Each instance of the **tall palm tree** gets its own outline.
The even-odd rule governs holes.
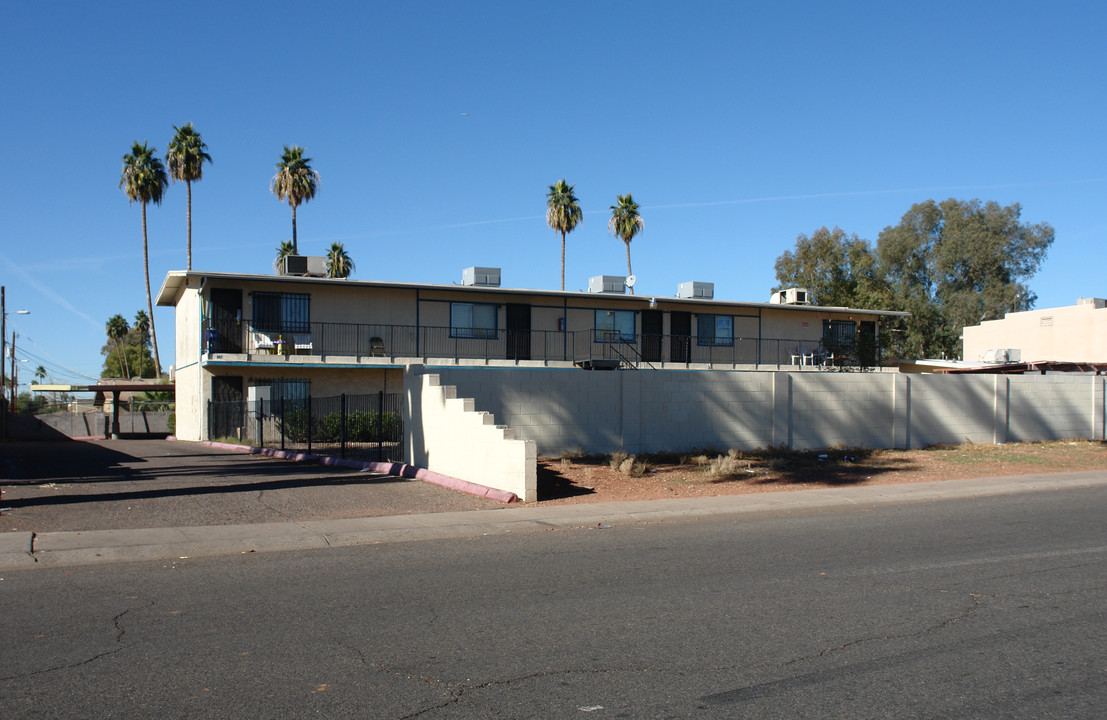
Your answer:
[[[355,265],[345,249],[342,243],[334,242],[328,251],[326,257],[326,262],[327,276],[333,278],[347,278],[355,268]]]
[[[554,185],[549,186],[549,191],[547,195],[547,209],[546,218],[549,226],[561,235],[561,291],[565,290],[565,242],[566,234],[574,230],[583,220],[579,202],[573,192],[575,186],[569,184],[563,179]]]
[[[37,384],[41,384],[43,380],[45,380],[47,373],[45,368],[43,365],[39,365],[36,369],[34,375]]]
[[[191,237],[192,233],[191,206],[191,183],[202,179],[202,164],[212,162],[210,155],[206,152],[207,146],[202,140],[200,134],[195,131],[191,122],[180,127],[174,126],[175,135],[169,143],[166,161],[170,178],[175,181],[185,181],[187,190],[187,269],[192,270],[192,256]]]
[[[282,262],[286,256],[295,254],[292,241],[291,240],[281,241],[281,244],[276,248],[277,254],[274,263],[274,269],[279,272]]]
[[[150,322],[146,310],[138,310],[135,316],[133,328],[138,332],[140,341],[144,347],[149,339]]]
[[[156,149],[144,143],[140,144],[136,140],[130,153],[123,156],[123,166],[120,184],[131,203],[140,202],[142,207],[143,257],[147,305],[155,367],[155,375],[160,381],[160,362],[153,316],[149,274],[146,207],[148,203],[160,204],[168,182],[164,166],[156,154]]]
[[[617,196],[617,204],[610,207],[612,214],[608,224],[609,231],[625,243],[627,256],[628,277],[632,275],[630,247],[631,240],[639,233],[644,230],[644,221],[639,213],[639,205],[633,201],[630,193],[624,196]],[[630,286],[630,293],[634,294],[633,286]]]
[[[304,148],[297,146],[285,146],[280,160],[276,165],[277,173],[272,177],[270,190],[282,201],[287,201],[291,208],[293,233],[292,242],[293,254],[298,254],[296,218],[297,206],[310,200],[315,196],[320,178],[317,172],[310,167],[311,158],[303,158]]]
[[[130,378],[130,373],[123,341],[129,330],[128,324],[122,315],[117,314],[109,319],[106,325],[106,333],[110,339],[115,341],[116,347],[120,360],[119,368],[125,377]]]

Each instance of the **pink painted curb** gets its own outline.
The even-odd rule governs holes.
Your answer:
[[[350,460],[326,456],[319,456],[296,452],[210,441],[202,441],[202,445],[219,449],[250,454],[261,454],[294,461],[312,461],[327,465],[351,468],[419,480],[476,496],[483,497],[506,503],[517,501],[518,497],[515,493],[485,486],[438,473],[427,469],[400,463],[376,462]]]

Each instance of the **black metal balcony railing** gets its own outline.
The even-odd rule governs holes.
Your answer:
[[[829,352],[820,340],[776,338],[734,338],[703,340],[695,336],[606,333],[587,330],[565,332],[533,330],[459,331],[447,327],[313,322],[302,332],[261,331],[244,322],[234,321],[223,323],[207,321],[203,333],[205,354],[231,353],[352,357],[358,361],[371,357],[467,360],[554,361],[581,363],[602,361],[623,367],[648,368],[660,365],[858,365],[857,353],[851,347],[840,346]],[[863,365],[875,364],[875,357]]]

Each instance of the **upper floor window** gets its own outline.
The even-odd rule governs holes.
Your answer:
[[[630,310],[595,310],[595,342],[633,342],[635,338],[635,312]]]
[[[718,315],[698,315],[698,345],[703,346],[733,346],[734,342],[733,329],[733,317]]]
[[[450,336],[457,338],[468,338],[495,339],[497,335],[497,305],[488,303],[465,303],[453,302],[451,306],[451,315]]]
[[[264,292],[253,292],[253,326],[255,330],[266,332],[310,333],[310,294],[303,294]]]

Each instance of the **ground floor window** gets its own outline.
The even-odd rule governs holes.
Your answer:
[[[635,312],[628,310],[595,310],[595,342],[633,342],[635,338]]]
[[[718,315],[698,315],[698,345],[703,346],[733,346],[733,317]]]
[[[486,303],[456,303],[451,303],[451,317],[450,336],[457,338],[470,338],[493,339],[497,338],[497,305]]]
[[[310,394],[310,381],[306,379],[286,379],[268,378],[254,380],[253,384],[257,387],[267,387],[269,391],[269,401],[275,407],[283,401],[286,404],[305,404]]]

